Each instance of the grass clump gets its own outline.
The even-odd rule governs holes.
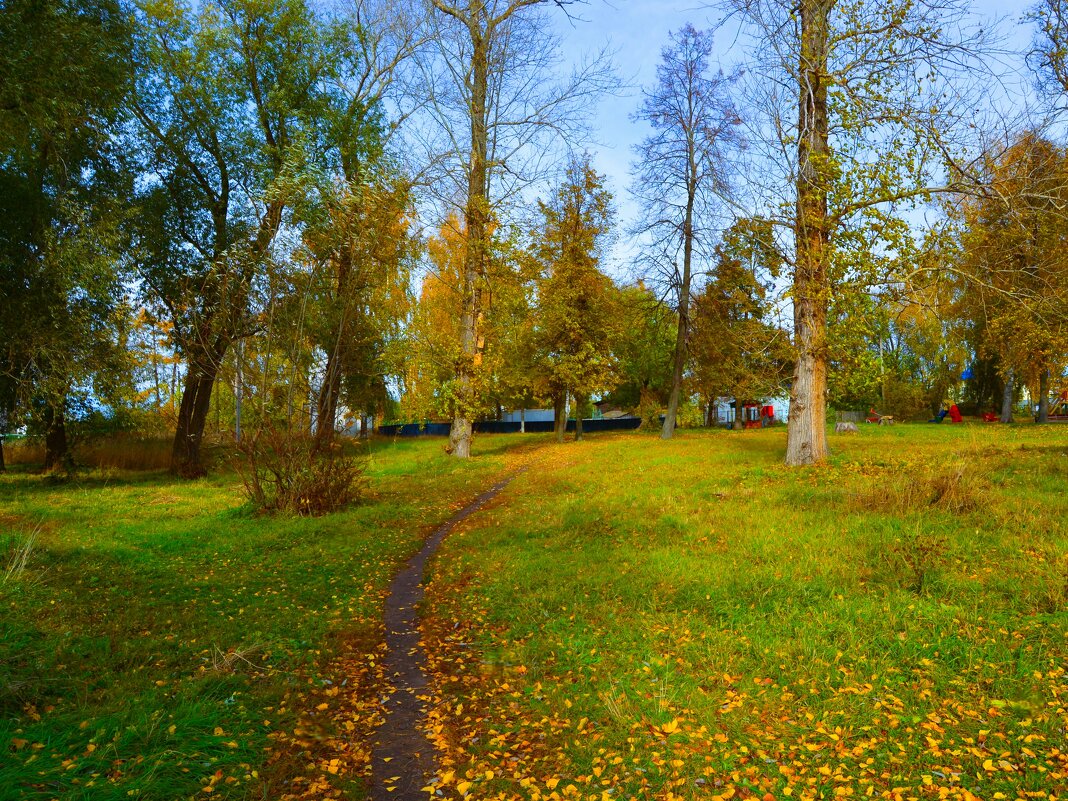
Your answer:
[[[955,514],[964,514],[982,508],[984,500],[984,481],[976,475],[976,467],[964,459],[932,469],[928,466],[899,468],[889,475],[880,476],[854,494],[854,504],[858,509],[900,514],[906,514],[926,509],[940,510]]]

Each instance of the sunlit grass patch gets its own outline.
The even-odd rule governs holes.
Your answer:
[[[692,433],[668,443],[645,437],[605,436],[559,450],[568,467],[528,474],[512,489],[513,500],[449,541],[436,566],[430,635],[444,696],[435,725],[458,778],[467,776],[476,795],[611,797],[825,797],[840,795],[979,797],[1050,797],[1068,788],[1068,760],[1064,748],[1068,615],[1062,603],[1060,564],[1068,549],[1068,496],[1062,476],[1068,432],[1061,427],[862,427],[860,437],[833,437],[831,465],[793,471],[782,466],[783,431]],[[485,771],[503,764],[510,768],[487,781]]]
[[[502,471],[516,438],[485,438],[475,444],[480,457],[464,465],[446,457],[437,440],[372,444],[366,501],[344,512],[315,519],[259,517],[246,506],[236,475],[223,471],[197,483],[178,482],[162,472],[82,471],[60,485],[17,468],[0,478],[0,799],[173,799],[194,797],[265,798],[359,794],[369,755],[359,739],[373,729],[382,595],[399,562],[414,550],[423,534]]]

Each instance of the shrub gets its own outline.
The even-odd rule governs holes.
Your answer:
[[[235,466],[242,479],[246,494],[256,510],[265,513],[285,513],[306,516],[316,516],[338,510],[359,500],[364,489],[365,456],[347,451],[342,443],[323,441],[306,434],[266,429],[237,446]]]

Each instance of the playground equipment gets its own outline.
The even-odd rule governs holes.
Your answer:
[[[1055,399],[1051,401],[1048,412],[1048,422],[1068,422],[1068,388],[1059,392]]]
[[[868,415],[865,419],[866,422],[882,425],[894,425],[894,417],[891,415],[884,415],[877,412],[873,408],[869,409]]]
[[[748,429],[765,427],[773,423],[775,419],[774,407],[770,405],[745,404],[743,408],[743,415],[744,427]]]

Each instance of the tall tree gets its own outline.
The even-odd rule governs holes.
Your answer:
[[[662,50],[655,87],[646,91],[636,119],[648,123],[655,132],[637,147],[635,193],[643,209],[635,232],[644,237],[645,261],[661,284],[665,284],[678,315],[671,386],[661,438],[672,437],[681,396],[690,326],[690,303],[695,255],[711,256],[717,198],[727,191],[728,155],[731,149],[741,144],[739,115],[728,94],[730,85],[738,76],[712,72],[713,36],[688,24],[670,36],[670,45]]]
[[[894,241],[877,244],[901,209],[959,188],[969,167],[959,159],[975,125],[977,99],[967,96],[975,87],[986,37],[964,0],[862,0],[846,4],[837,0],[802,0],[792,7],[772,0],[732,0],[726,4],[738,14],[754,39],[747,106],[754,112],[753,126],[761,131],[751,161],[749,188],[755,202],[767,209],[769,196],[781,198],[777,220],[793,243],[792,288],[795,358],[786,459],[789,465],[811,464],[826,459],[826,404],[828,359],[827,314],[836,285],[835,262],[839,237],[848,226],[866,229],[871,250],[894,248]]]
[[[1012,422],[1013,399],[1021,386],[1030,385],[1040,401],[1039,416],[1044,422],[1051,374],[1059,375],[1065,361],[1063,338],[1068,329],[1068,208],[1068,151],[1035,132],[1025,132],[987,164],[988,177],[982,193],[963,199],[961,207],[964,225],[961,253],[963,272],[969,276],[962,308],[976,320],[972,330],[981,335],[975,344],[980,355],[994,359],[1003,384],[1001,422]]]
[[[611,196],[587,157],[572,161],[565,179],[549,203],[538,203],[544,221],[536,237],[536,249],[544,273],[538,289],[538,330],[536,335],[547,394],[553,399],[558,441],[563,439],[566,427],[566,401],[570,394],[579,410],[584,407],[593,394],[609,390],[616,381],[616,361],[613,351],[618,316],[615,312],[616,298],[612,282],[599,268],[603,240],[612,225]],[[576,415],[576,439],[582,438],[581,415]]]
[[[540,10],[549,5],[565,8],[575,0],[429,0],[440,15],[440,61],[446,80],[428,91],[455,167],[453,196],[458,197],[467,239],[461,286],[460,346],[455,366],[456,375],[450,449],[457,458],[469,458],[473,415],[479,403],[473,375],[485,341],[481,328],[492,218],[503,199],[514,196],[543,172],[544,154],[558,152],[562,140],[573,139],[599,93],[614,83],[604,59],[589,60],[561,84],[548,73],[557,51]]]
[[[133,173],[114,132],[122,127],[122,102],[131,81],[130,30],[126,9],[116,0],[7,1],[0,16],[0,178],[0,342],[0,419],[31,424],[45,435],[47,469],[69,459],[67,425],[71,416],[111,399],[127,368],[122,339],[127,313],[120,264],[126,203],[131,191]]]
[[[781,392],[791,366],[791,354],[787,334],[775,318],[776,309],[770,291],[773,282],[780,274],[782,259],[772,243],[770,224],[760,220],[741,220],[729,229],[716,249],[716,260],[709,281],[695,300],[692,312],[694,320],[693,381],[709,405],[719,397],[734,397],[735,403],[734,428],[743,428],[743,405],[777,396]]]
[[[216,378],[230,345],[257,329],[254,297],[297,184],[290,179],[305,127],[323,109],[323,80],[337,61],[321,27],[301,0],[221,0],[192,8],[166,0],[144,5],[142,23],[145,34],[140,44],[141,76],[133,107],[151,180],[144,191],[140,273],[149,297],[173,319],[175,343],[187,364],[173,447],[172,471],[192,478],[204,474],[200,448]]]
[[[329,105],[323,109],[319,158],[326,167],[308,170],[317,177],[313,199],[297,214],[305,224],[305,241],[315,261],[325,269],[317,283],[319,306],[315,341],[326,357],[316,405],[317,437],[333,438],[340,401],[362,417],[385,396],[388,344],[398,341],[400,323],[408,311],[408,284],[416,247],[412,229],[412,185],[393,140],[410,113],[407,86],[413,58],[427,42],[426,10],[420,0],[353,0],[336,22],[334,35],[340,45]]]

